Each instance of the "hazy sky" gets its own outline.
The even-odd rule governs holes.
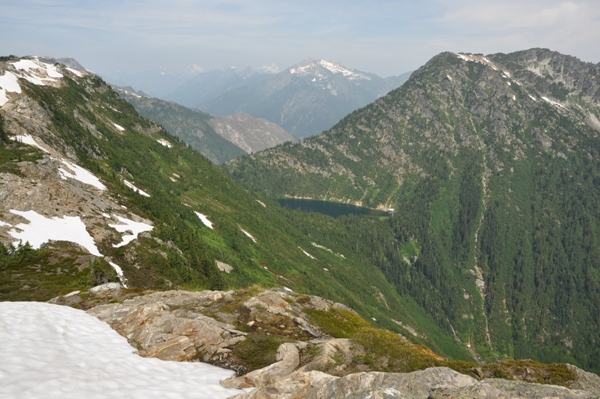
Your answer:
[[[163,66],[180,71],[193,62],[206,69],[277,64],[283,69],[308,57],[338,61],[349,67],[386,76],[399,74],[419,67],[434,55],[445,50],[483,53],[508,52],[535,47],[546,47],[595,63],[600,62],[600,1],[508,0],[369,1],[339,0],[318,1],[256,0],[204,1],[176,0],[1,0],[0,5],[0,55],[49,55],[55,57],[73,56],[89,69],[104,74],[117,70],[140,71]]]

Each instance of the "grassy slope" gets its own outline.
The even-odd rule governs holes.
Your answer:
[[[182,144],[149,121],[139,117],[136,111],[98,78],[88,77],[80,84],[65,77],[66,86],[59,89],[22,84],[26,93],[39,101],[52,117],[51,130],[57,134],[50,144],[59,147],[72,147],[82,165],[100,177],[123,205],[133,212],[154,221],[155,229],[152,234],[166,243],[172,241],[182,252],[167,250],[153,239],[140,238],[135,260],[143,266],[137,270],[125,256],[134,244],[116,249],[108,242],[99,243],[100,250],[122,266],[131,285],[143,288],[167,288],[172,285],[190,289],[236,287],[244,287],[256,283],[266,286],[285,285],[297,291],[319,295],[347,304],[366,317],[378,319],[376,324],[407,333],[389,319],[394,318],[410,325],[432,328],[426,339],[420,339],[444,354],[463,359],[471,357],[462,347],[442,333],[438,326],[421,312],[413,301],[399,296],[380,271],[352,245],[345,227],[333,219],[319,215],[307,215],[281,208],[276,202],[253,194],[243,189],[196,152]],[[101,136],[96,137],[88,133],[73,116],[75,109],[96,127]],[[136,194],[121,183],[123,176],[151,195],[150,199]],[[235,267],[231,274],[218,273],[214,264],[215,258]],[[214,231],[203,225],[193,211],[205,213],[214,224]],[[335,253],[344,254],[346,259],[312,246],[312,241],[329,248]],[[171,141],[174,147],[168,148],[156,142],[160,138]],[[376,298],[379,291],[385,296],[389,309]],[[112,125],[113,121],[126,129],[124,133],[117,132]],[[2,168],[14,169],[14,161],[6,160]],[[257,239],[256,244],[239,229],[245,229]],[[153,248],[168,252],[166,259],[156,253]],[[315,260],[306,256],[302,249],[313,255]],[[179,176],[175,183],[171,179],[175,173]]]

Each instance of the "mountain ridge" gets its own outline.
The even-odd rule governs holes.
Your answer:
[[[533,49],[515,53],[484,55],[446,52],[436,56],[412,74],[405,85],[348,116],[327,132],[294,145],[286,145],[234,160],[224,166],[228,173],[247,188],[275,198],[291,196],[355,203],[371,207],[395,208],[389,225],[364,226],[363,253],[370,254],[399,292],[408,292],[478,358],[524,357],[553,361],[582,362],[595,369],[599,367],[593,346],[598,339],[595,326],[600,298],[599,259],[595,254],[596,234],[600,221],[593,204],[598,200],[598,133],[600,64],[585,63],[546,49]],[[360,227],[359,221],[346,221]]]

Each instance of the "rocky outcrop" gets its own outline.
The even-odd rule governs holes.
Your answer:
[[[277,353],[277,362],[266,367],[249,373],[243,376],[224,381],[220,384],[227,388],[245,388],[270,385],[287,376],[293,372],[298,367],[300,358],[297,346],[292,343],[285,343],[280,346]]]
[[[139,355],[146,357],[154,357],[165,360],[183,361],[197,359],[236,369],[235,365],[229,364],[228,359],[232,346],[245,339],[246,333],[236,330],[233,325],[221,322],[199,313],[204,307],[215,301],[232,295],[232,292],[205,291],[201,292],[167,291],[136,297],[119,304],[100,305],[87,312],[106,322],[120,334],[126,337],[133,346],[139,349]]]
[[[247,114],[243,113],[222,117],[214,116],[208,121],[216,133],[242,149],[247,153],[252,153],[276,146],[286,142],[297,142],[296,138],[278,125],[265,119],[259,118],[254,118]]]
[[[356,399],[462,399],[551,398],[588,399],[600,397],[597,392],[569,389],[564,387],[498,379],[487,379],[479,381],[445,367],[438,367],[404,374],[375,372],[351,374],[340,378],[316,371],[293,373],[286,378],[275,383],[232,397],[236,399],[267,399],[282,398],[335,399],[341,398]]]

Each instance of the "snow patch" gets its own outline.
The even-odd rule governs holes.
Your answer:
[[[305,255],[314,260],[316,260],[316,258],[307,252],[299,246],[298,247]]]
[[[67,70],[79,77],[81,77],[84,75],[81,72],[71,68],[67,67],[66,68]]]
[[[285,286],[282,288],[286,291],[293,293],[294,291],[289,288]]]
[[[43,216],[32,210],[26,211],[10,210],[11,213],[18,215],[28,220],[29,224],[21,223],[8,232],[11,236],[23,242],[29,242],[32,247],[36,249],[49,240],[60,241],[67,241],[76,243],[87,249],[87,251],[93,255],[102,256],[97,248],[93,238],[88,232],[85,225],[78,216],[73,217],[63,216],[62,218],[54,217],[50,219]]]
[[[122,242],[118,244],[114,244],[113,247],[120,247],[128,244],[132,241],[137,238],[139,234],[153,229],[153,226],[146,223],[140,222],[136,222],[132,220],[119,216],[113,215],[121,224],[110,224],[108,225],[121,233],[131,231],[132,234],[126,234],[122,236]]]
[[[18,83],[18,77],[14,74],[10,72],[6,72],[3,76],[0,76],[0,106],[3,106],[9,100],[5,93],[10,92],[21,93],[21,89]]]
[[[255,243],[257,242],[255,238],[249,233],[245,230],[240,227],[240,230],[247,236]]]
[[[362,74],[353,71],[344,67],[340,64],[335,63],[324,60],[318,60],[318,64],[335,74],[341,73],[344,76],[349,78],[349,80],[366,80],[370,81],[371,78]]]
[[[72,178],[86,184],[91,185],[95,187],[100,190],[105,190],[106,188],[97,177],[90,172],[83,168],[73,163],[63,159],[59,160],[69,169],[71,170],[71,172],[59,167],[59,172],[62,179]]]
[[[257,202],[262,206],[265,208],[267,207],[263,202],[257,199],[258,200],[254,200]]]
[[[533,101],[537,101],[538,100],[534,97],[530,95],[528,95]]]
[[[0,350],[7,361],[0,362],[2,397],[38,399],[53,398],[73,399],[78,398],[94,399],[105,398],[142,398],[221,399],[244,392],[236,389],[227,389],[221,386],[219,381],[232,377],[234,372],[199,362],[174,362],[142,357],[134,354],[135,349],[107,324],[83,311],[64,306],[35,302],[1,302],[0,307]]]
[[[0,221],[0,227],[12,227],[12,225],[1,220]]]
[[[550,99],[546,97],[541,97],[543,100],[555,106],[562,108],[564,108],[564,106],[556,101]]]
[[[173,146],[169,141],[162,139],[157,139],[157,142],[164,146],[169,147],[167,148],[172,148]]]
[[[147,197],[150,197],[150,195],[144,191],[140,189],[139,189],[130,182],[126,180],[123,180],[124,184],[128,187],[140,194]]]
[[[27,134],[25,135],[20,135],[14,136],[11,138],[15,141],[35,147],[47,153],[49,153],[49,151],[41,146],[41,145],[37,143],[33,136]]]
[[[121,126],[113,122],[113,124],[119,131],[123,131],[126,129]]]
[[[452,81],[454,80],[448,75],[446,75],[449,80]]]
[[[514,94],[512,97],[514,101],[516,101],[516,97]]]
[[[207,216],[201,213],[195,211],[195,214],[199,217],[203,224],[211,229],[215,229],[213,228],[213,224],[207,217]]]

